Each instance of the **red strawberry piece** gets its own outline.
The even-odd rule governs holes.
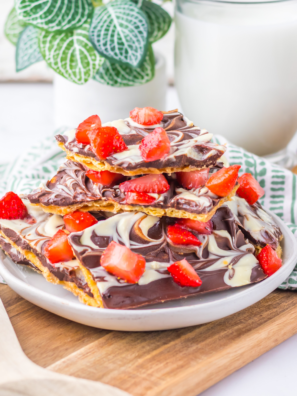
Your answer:
[[[251,205],[252,205],[259,200],[258,199],[262,197],[265,193],[264,189],[262,188],[258,182],[252,175],[248,173],[244,173],[243,175],[238,178],[239,187],[237,191],[237,195],[242,198],[243,198]]]
[[[70,232],[70,233],[74,232],[78,232],[92,226],[98,222],[96,218],[90,214],[91,213],[85,212],[75,211],[75,212],[65,215],[63,219],[65,224],[66,230]]]
[[[142,125],[147,126],[159,124],[162,121],[163,117],[163,113],[151,107],[139,108],[136,107],[134,110],[130,111],[130,118],[135,122]]]
[[[107,127],[102,127],[89,132],[88,131],[88,136],[90,140],[93,151],[98,157],[100,159],[105,159],[111,155],[117,153],[119,153],[128,149],[122,137],[116,128],[109,126],[105,126]]]
[[[96,185],[96,183],[101,184],[105,186],[113,186],[118,184],[125,179],[125,176],[124,176],[120,174],[108,171],[99,171],[89,170],[86,172],[86,176],[89,177]]]
[[[189,245],[200,246],[201,244],[200,240],[193,234],[189,231],[179,226],[174,225],[172,226],[168,226],[167,231],[168,238],[170,239],[173,244],[180,245]]]
[[[270,245],[266,245],[261,251],[258,255],[257,258],[265,274],[269,276],[273,275],[282,265],[282,261],[278,256],[275,250],[272,249]]]
[[[170,149],[170,141],[165,130],[162,128],[156,128],[155,130],[146,136],[140,143],[139,148],[141,155],[145,162],[149,162],[161,159],[167,154],[169,153]]]
[[[0,203],[0,218],[3,219],[11,220],[18,219],[24,219],[28,214],[27,208],[26,207],[21,199],[18,195],[13,192],[8,192],[1,198]]]
[[[176,262],[168,267],[167,268],[176,283],[183,287],[197,287],[201,286],[202,282],[200,278],[192,266],[188,262],[185,258],[183,260]]]
[[[78,143],[81,143],[86,145],[90,144],[90,140],[87,134],[89,131],[100,128],[101,126],[101,121],[98,115],[95,115],[91,116],[85,120],[80,124],[79,125],[76,131],[76,139]]]
[[[206,187],[213,193],[221,197],[224,197],[230,194],[234,187],[238,176],[238,172],[241,167],[240,165],[234,165],[229,167],[221,169],[212,175],[210,177],[206,183]]]
[[[131,251],[130,249],[125,246],[119,244],[114,241],[112,241],[108,246],[101,257],[100,263],[103,268],[110,273],[120,278],[125,280],[130,283],[137,283],[143,274],[145,270],[145,265],[146,263],[144,257]]]
[[[119,188],[125,192],[133,192],[154,193],[161,194],[167,192],[170,187],[164,175],[160,174],[150,174],[145,176],[144,176],[130,180],[120,184]]]
[[[151,204],[156,201],[156,198],[155,198],[150,195],[146,193],[134,192],[127,192],[126,195],[126,203],[129,204],[147,205]]]
[[[52,264],[60,262],[66,262],[72,260],[74,256],[71,246],[68,240],[68,236],[65,231],[59,230],[47,243],[44,249],[44,254]]]
[[[202,186],[204,186],[208,178],[209,172],[209,168],[204,169],[190,172],[177,172],[176,175],[177,180],[179,184],[183,187],[187,189],[196,189]]]
[[[213,228],[213,224],[211,220],[204,222],[196,220],[188,219],[179,219],[177,223],[174,225],[184,228],[197,231],[199,234],[210,235],[212,232]]]

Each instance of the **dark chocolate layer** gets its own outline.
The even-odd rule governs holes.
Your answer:
[[[31,268],[39,272],[38,268],[33,265],[30,261],[26,259],[26,257],[15,248],[9,243],[8,243],[6,239],[0,236],[0,245],[4,252],[11,258],[14,263],[26,266]]]

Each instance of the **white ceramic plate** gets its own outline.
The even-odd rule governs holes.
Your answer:
[[[82,304],[69,292],[57,285],[50,284],[40,275],[30,270],[16,265],[2,253],[0,260],[0,273],[14,291],[32,303],[62,317],[90,326],[106,329],[124,331],[146,331],[165,330],[186,327],[205,323],[225,317],[246,308],[262,299],[278,287],[291,273],[297,260],[297,243],[292,233],[278,217],[271,214],[283,232],[284,238],[282,242],[283,254],[283,267],[273,275],[260,283],[216,293],[211,293],[204,295],[134,310],[112,310],[89,307]]]

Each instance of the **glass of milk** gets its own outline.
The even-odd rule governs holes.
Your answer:
[[[175,49],[175,81],[183,112],[199,126],[208,129],[211,133],[223,135],[232,142],[258,155],[267,155],[281,150],[285,148],[297,129],[297,0],[261,2],[250,1],[231,2],[204,0],[176,0],[175,15],[176,28]]]

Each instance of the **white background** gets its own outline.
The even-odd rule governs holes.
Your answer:
[[[53,88],[51,84],[0,84],[0,162],[10,161],[36,142],[54,131],[53,110]],[[203,393],[203,396],[280,396],[287,394],[296,395],[296,371],[297,335],[296,335],[243,368],[239,370]],[[171,87],[168,92],[167,109],[180,108],[175,89]]]

